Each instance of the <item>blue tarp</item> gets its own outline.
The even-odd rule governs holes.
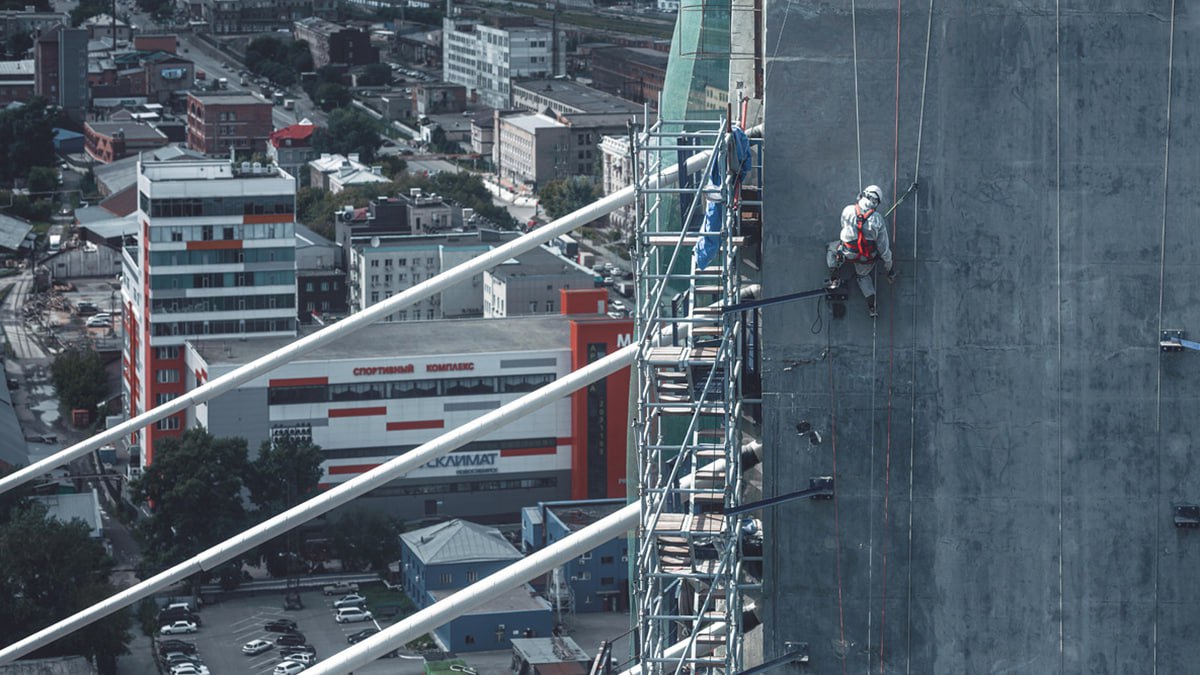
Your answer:
[[[719,251],[721,226],[724,219],[725,203],[721,201],[708,201],[701,232],[716,234],[701,237],[694,248],[697,269],[705,269]],[[749,140],[744,131],[735,127],[732,133],[737,164],[734,185],[739,185],[751,168],[751,154]],[[713,164],[710,180],[711,185],[719,186],[723,184],[724,162],[717,160]]]

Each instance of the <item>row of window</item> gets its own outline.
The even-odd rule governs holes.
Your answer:
[[[485,491],[546,489],[557,487],[557,477],[488,480],[473,482],[441,483],[403,486],[389,485],[371,491],[371,497],[394,497],[478,492]]]
[[[398,258],[394,261],[396,266],[405,268],[408,264],[408,258]],[[369,267],[376,268],[380,267],[380,258],[373,258],[369,260]],[[436,257],[425,257],[425,265],[436,265]],[[382,264],[385,267],[393,267],[393,259],[389,258],[384,258]],[[413,264],[416,265],[420,263],[420,258],[413,258]]]
[[[176,336],[224,335],[254,333],[266,333],[295,332],[296,318],[251,319],[198,321],[163,323],[154,323],[152,333],[155,337]]]
[[[516,394],[530,392],[554,381],[555,374],[539,374],[486,377],[434,379],[363,383],[273,387],[268,390],[268,405],[280,405],[355,401],[497,394]]]
[[[150,264],[156,266],[199,265],[280,262],[290,262],[295,260],[295,247],[274,247],[270,248],[253,248],[230,250],[194,250],[150,251]]]
[[[294,239],[294,223],[267,223],[265,224],[239,224],[215,226],[209,225],[179,226],[150,226],[149,237],[151,242],[175,242],[221,240]]]
[[[277,214],[291,214],[295,212],[294,196],[286,194],[277,195],[225,196],[198,198],[160,198],[151,200],[144,192],[139,192],[139,205],[142,211],[153,217],[187,217]]]
[[[331,281],[321,281],[319,284],[320,291],[327,292],[331,290],[331,285],[334,292],[340,290],[340,282],[336,280]],[[310,281],[304,283],[304,291],[309,293],[314,292],[315,289],[314,282]]]
[[[495,450],[556,447],[557,440],[553,437],[536,437],[534,438],[524,438],[475,441],[463,445],[457,452],[462,453],[470,453]],[[392,446],[358,447],[323,449],[321,454],[327,459],[351,459],[399,456],[418,447],[418,444],[398,444]]]
[[[295,286],[295,273],[290,269],[258,272],[202,273],[178,275],[151,275],[151,290],[203,288],[259,287],[277,285]]]
[[[295,296],[291,294],[274,294],[270,295],[247,295],[189,298],[157,299],[152,300],[152,312],[156,313],[232,311],[289,308],[295,307]]]

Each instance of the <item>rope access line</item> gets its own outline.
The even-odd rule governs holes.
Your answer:
[[[915,452],[916,443],[915,439],[916,359],[916,346],[917,302],[912,304],[913,350],[910,367],[910,443],[908,493],[908,528],[906,620],[906,672],[911,673],[912,659],[912,570]],[[929,0],[929,5],[921,91],[913,179],[915,183],[920,181],[920,165],[928,74],[929,56],[931,43],[934,0]],[[917,245],[918,239],[919,208],[914,202],[913,209],[912,246],[914,264],[912,273],[915,298],[919,278],[917,262],[919,258]]]
[[[1176,2],[1172,0],[1168,45],[1165,129],[1163,171],[1162,222],[1160,237],[1160,287],[1158,309],[1158,334],[1162,335],[1165,292],[1166,234],[1169,191],[1169,169],[1172,116],[1173,59],[1176,12]],[[1162,442],[1162,396],[1163,362],[1160,356],[1158,360],[1155,409],[1156,461],[1156,484],[1158,488],[1157,496],[1161,502],[1163,440]],[[1152,673],[1157,675],[1157,655],[1159,632],[1161,555],[1156,555],[1154,574],[1154,617],[1152,635]],[[1155,551],[1161,551],[1161,528],[1155,525]]]

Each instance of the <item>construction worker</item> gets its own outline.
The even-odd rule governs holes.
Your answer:
[[[840,239],[829,243],[827,249],[827,262],[830,272],[829,289],[839,288],[841,283],[840,274],[843,264],[847,262],[853,263],[858,284],[867,301],[869,316],[873,318],[878,316],[876,305],[876,293],[872,275],[877,259],[884,262],[888,282],[894,282],[896,275],[885,222],[878,209],[882,199],[882,191],[877,185],[870,185],[861,192],[855,202],[845,207],[842,212]]]

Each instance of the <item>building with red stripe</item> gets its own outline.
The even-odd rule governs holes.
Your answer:
[[[561,304],[566,313],[498,319],[382,322],[296,360],[196,408],[189,415],[188,425],[204,425],[213,435],[245,437],[252,449],[270,439],[293,438],[314,442],[324,453],[324,488],[348,480],[612,352],[631,341],[632,321],[604,316],[606,290],[564,290]],[[407,520],[435,517],[512,520],[521,508],[544,500],[624,497],[629,374],[627,369],[506,426],[375,491],[358,502]],[[189,342],[184,356],[189,387],[224,374],[289,342],[289,337],[246,341],[209,339]]]

